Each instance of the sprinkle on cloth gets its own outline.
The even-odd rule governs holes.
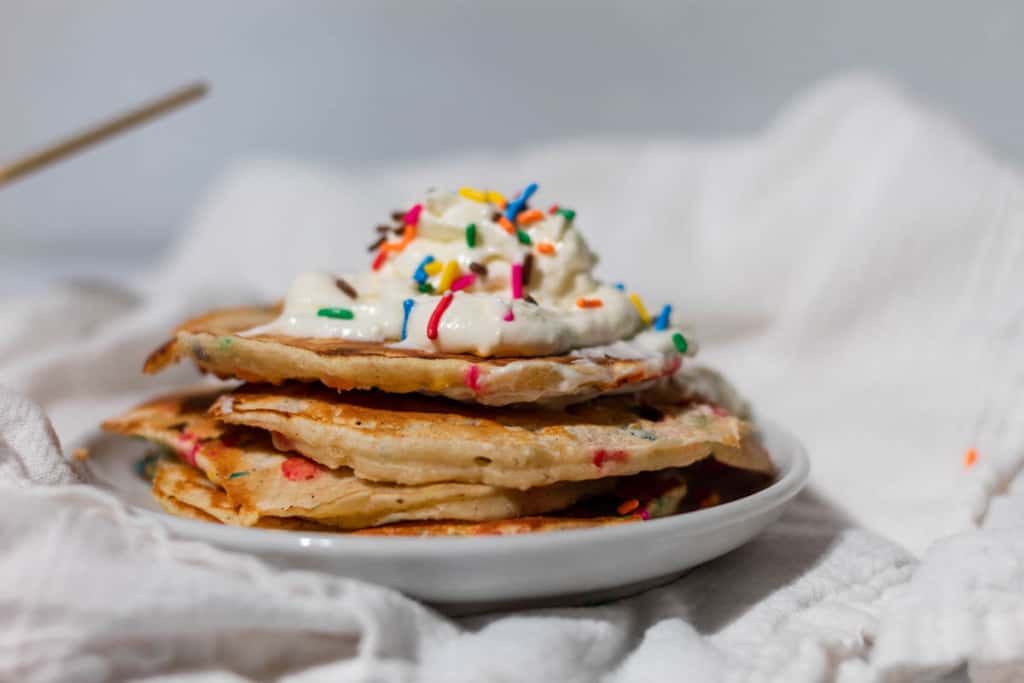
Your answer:
[[[407,337],[408,321],[415,302],[413,299],[405,299],[403,302],[403,319],[401,335],[401,340],[405,340]]]
[[[444,313],[450,305],[453,297],[452,292],[446,292],[441,298],[429,318],[426,332],[429,340],[436,340],[438,336],[438,327]]]
[[[649,324],[651,320],[650,316],[645,306],[639,296],[635,293],[631,293],[628,297],[638,312],[642,322],[645,325]]]
[[[974,466],[977,462],[978,458],[978,454],[976,448],[969,448],[965,453],[962,459],[963,467],[968,469]]]
[[[657,331],[664,331],[669,326],[672,307],[670,304],[666,304],[662,309],[655,321],[654,328]]]
[[[358,297],[357,291],[343,278],[338,277],[335,281],[336,287],[352,299],[357,299]]]
[[[434,257],[431,255],[427,255],[419,264],[413,274],[413,278],[416,282],[421,284],[427,281],[428,275],[425,270],[426,266],[435,261]]]
[[[577,307],[582,308],[598,308],[603,306],[603,300],[595,298],[590,299],[581,297],[576,300]]]
[[[317,316],[337,319],[350,320],[354,318],[354,314],[351,310],[343,308],[320,308],[317,312]]]
[[[523,295],[523,264],[513,264],[511,267],[511,293],[513,299],[521,299]]]

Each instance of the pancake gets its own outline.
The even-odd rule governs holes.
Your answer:
[[[620,480],[609,494],[587,499],[562,512],[479,522],[449,520],[401,522],[345,532],[355,535],[391,536],[459,536],[504,535],[604,527],[668,516],[729,502],[756,492],[769,484],[771,478],[758,473],[735,470],[708,459],[690,467],[657,473],[648,473]],[[227,494],[207,479],[199,470],[174,458],[164,458],[158,461],[152,491],[160,506],[169,514],[199,521],[236,525],[241,523]],[[258,528],[315,532],[342,532],[336,528],[297,518],[262,517],[254,526]],[[637,496],[634,506],[623,512],[623,498]]]
[[[598,349],[545,357],[480,357],[468,354],[432,353],[415,349],[396,348],[393,344],[266,334],[239,335],[244,331],[269,323],[279,314],[279,307],[243,307],[213,311],[179,325],[173,338],[148,356],[143,371],[153,374],[184,357],[191,358],[200,369],[220,377],[275,384],[291,380],[322,383],[337,390],[374,389],[392,393],[424,393],[493,406],[542,400],[580,400],[604,393],[642,388],[678,371],[683,357],[676,353],[635,353],[633,358],[614,357]]]
[[[329,468],[349,467],[359,478],[416,485],[447,481],[525,489],[566,481],[585,481],[689,465],[710,455],[729,466],[769,474],[774,471],[770,459],[751,434],[752,426],[700,397],[686,395],[683,389],[658,389],[636,394],[602,397],[560,408],[532,406],[486,407],[415,395],[389,395],[376,392],[336,392],[314,385],[291,383],[282,386],[246,385],[214,402],[209,414],[225,422],[274,432],[275,443],[281,450],[293,450]]]
[[[224,425],[207,416],[206,411],[219,394],[218,390],[171,395],[151,401],[103,424],[108,431],[142,437],[161,445],[200,469],[213,485],[225,491],[230,507],[202,507],[206,513],[228,523],[252,526],[269,517],[302,517],[333,527],[355,529],[400,521],[444,519],[479,521],[537,514],[565,508],[582,498],[612,487],[613,481],[556,484],[525,491],[503,489],[481,484],[439,483],[423,486],[410,486],[364,481],[345,468],[329,470],[301,456],[288,456],[273,449],[268,433],[250,428]]]

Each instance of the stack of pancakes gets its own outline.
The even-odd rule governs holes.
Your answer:
[[[392,224],[377,226],[372,270],[340,278],[325,272],[299,274],[281,305],[213,311],[183,324],[145,363],[151,373],[187,356],[204,372],[245,384],[162,397],[103,424],[107,430],[152,440],[171,455],[153,460],[153,493],[161,505],[173,514],[234,525],[393,534],[462,534],[592,526],[650,519],[724,502],[766,486],[773,466],[721,383],[694,376],[682,362],[697,349],[670,321],[671,305],[651,317],[639,296],[593,277],[596,260],[576,226],[576,212],[556,205],[545,211],[529,206],[538,186],[533,182],[511,199],[491,190],[433,191],[409,210],[392,213]]]
[[[651,386],[652,374],[642,361],[568,355],[526,359],[493,358],[399,350],[383,344],[238,333],[272,319],[278,312],[272,307],[215,311],[181,325],[172,340],[150,355],[145,370],[153,373],[182,357],[190,357],[203,371],[248,382],[234,389],[204,389],[158,398],[103,423],[106,430],[150,439],[168,453],[154,462],[153,494],[164,510],[180,516],[242,526],[384,534],[479,534],[587,527],[648,519],[728,501],[769,484],[774,469],[747,422],[694,390],[688,381],[670,375]],[[582,402],[566,395],[565,368],[584,378],[569,384]],[[521,403],[523,394],[556,402]],[[480,383],[493,376],[500,380],[480,391]],[[464,401],[470,383],[477,401]],[[635,383],[647,388],[625,392]]]

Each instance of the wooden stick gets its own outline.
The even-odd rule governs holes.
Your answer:
[[[0,186],[6,184],[113,136],[178,108],[202,97],[208,92],[208,85],[203,82],[197,82],[171,92],[162,97],[47,147],[4,166],[0,166]]]

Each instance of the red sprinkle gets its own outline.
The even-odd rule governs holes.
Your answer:
[[[375,271],[379,270],[383,265],[387,257],[388,251],[382,249],[377,255],[374,260],[371,268]]]
[[[407,211],[404,217],[403,221],[405,225],[418,225],[420,215],[423,208],[421,204],[416,204]]]
[[[464,374],[464,382],[473,392],[479,392],[481,387],[479,383],[480,373],[479,365],[470,365],[466,370]]]
[[[433,311],[428,321],[427,330],[427,337],[431,340],[436,340],[438,336],[438,326],[444,313],[451,303],[453,296],[452,292],[446,292],[442,297]]]
[[[558,204],[552,204],[548,210],[549,214],[555,214],[559,209],[560,208]]]
[[[593,457],[593,464],[599,468],[608,462],[626,462],[628,459],[628,452],[621,450],[609,451],[601,448],[600,450],[596,451]]]
[[[281,466],[281,470],[284,477],[290,481],[304,481],[311,480],[320,475],[322,470],[318,465],[307,459],[302,457],[293,456],[285,459]]]
[[[200,447],[199,438],[197,434],[185,431],[177,437],[179,441],[183,442],[183,447],[178,450],[180,456],[184,461],[193,466],[197,466],[196,456]]]

